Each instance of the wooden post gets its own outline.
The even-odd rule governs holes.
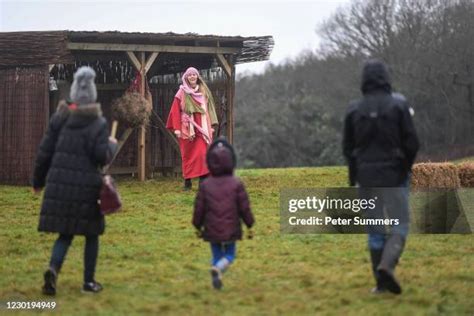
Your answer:
[[[144,162],[145,154],[145,126],[140,126],[138,133],[137,163],[137,167],[138,173],[137,171],[139,181],[145,181],[145,160]],[[145,95],[144,82],[145,78],[144,78],[143,74],[145,67],[144,52],[141,53],[140,60],[138,59],[133,51],[125,51],[129,59],[134,66],[136,70],[140,72],[141,76],[140,92],[143,97]]]
[[[233,56],[229,55],[226,59],[223,54],[216,54],[217,60],[223,70],[226,74],[226,94],[227,98],[226,111],[226,135],[228,140],[232,145],[233,141],[233,125],[234,120],[233,115],[234,89],[235,91],[235,66],[233,62]]]
[[[143,181],[151,175],[151,150],[146,150],[147,139],[146,126],[140,126],[138,133],[138,143],[137,172],[139,181]],[[145,51],[140,52],[139,59],[133,51],[126,51],[127,56],[136,69],[136,70],[140,72],[141,77],[140,88],[140,94],[144,97],[146,97],[146,74],[151,67],[154,62],[159,54],[158,52],[153,52],[146,61],[145,56]],[[148,132],[148,144],[151,144],[151,138]]]
[[[233,62],[233,58],[230,54],[227,59],[229,64],[231,68],[231,74],[228,78],[227,82],[228,88],[227,86],[228,91],[227,118],[227,133],[229,144],[233,144],[234,117],[234,104],[235,82],[235,66]]]
[[[146,131],[146,127],[142,125],[139,129],[138,144],[138,177],[139,181],[144,181],[146,178],[146,159],[145,161],[146,153],[145,143]],[[146,77],[145,79],[146,74],[145,69],[145,52],[140,52],[140,72],[141,76],[140,93],[145,98],[145,83]]]
[[[145,178],[152,178],[153,173],[152,166],[152,138],[151,127],[147,126],[149,132],[145,135]],[[143,85],[144,97],[147,98],[145,93],[146,91],[146,75],[151,68],[154,62],[159,54],[158,52],[153,52],[149,56],[144,63],[142,62],[143,68],[142,66],[143,73],[142,71]],[[153,107],[153,104],[150,105]]]

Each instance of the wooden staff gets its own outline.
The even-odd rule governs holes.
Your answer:
[[[110,136],[114,138],[115,138],[117,130],[118,124],[118,123],[115,119],[112,123],[111,135]]]

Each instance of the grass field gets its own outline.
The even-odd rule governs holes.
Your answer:
[[[474,156],[470,157],[466,157],[461,159],[459,159],[453,162],[457,164],[465,162],[474,162]]]
[[[279,189],[283,187],[333,187],[346,185],[346,169],[341,167],[313,168],[241,170],[237,173],[246,184],[256,219],[255,238],[238,243],[237,260],[225,276],[223,292],[216,292],[210,287],[209,272],[209,245],[196,238],[190,223],[195,192],[182,192],[180,179],[163,178],[142,183],[127,180],[118,182],[124,201],[123,212],[107,218],[106,232],[101,238],[99,259],[96,277],[104,286],[104,291],[96,296],[81,294],[83,238],[79,237],[74,240],[58,281],[58,295],[54,298],[41,296],[42,274],[47,265],[55,235],[37,233],[37,226],[40,198],[32,195],[27,187],[0,186],[0,314],[9,315],[15,313],[4,309],[7,301],[30,301],[53,300],[58,304],[54,311],[44,310],[43,314],[72,315],[137,315],[141,314],[212,315],[340,315],[474,315],[474,235],[411,235],[397,272],[405,291],[400,297],[388,294],[372,296],[368,292],[373,285],[365,235],[281,235],[279,229]],[[41,312],[24,310],[14,314],[32,315]]]

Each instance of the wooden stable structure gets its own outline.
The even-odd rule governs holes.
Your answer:
[[[251,37],[164,33],[85,32],[71,31],[14,32],[0,33],[0,184],[27,184],[31,176],[37,148],[59,99],[67,97],[74,73],[79,66],[88,65],[95,69],[97,75],[98,99],[107,118],[111,119],[111,102],[125,92],[136,78],[140,78],[139,89],[144,96],[146,88],[151,93],[153,102],[153,114],[149,125],[130,131],[121,126],[118,133],[121,149],[110,171],[116,174],[134,174],[141,180],[152,177],[154,173],[178,173],[180,169],[180,158],[177,140],[164,126],[175,93],[179,87],[181,75],[187,67],[193,66],[199,69],[214,95],[219,122],[218,135],[225,135],[232,143],[233,137],[233,113],[235,82],[235,64],[267,60],[274,45],[272,36]]]

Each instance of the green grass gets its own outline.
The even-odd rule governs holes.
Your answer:
[[[458,164],[466,162],[474,162],[474,156],[470,156],[472,157],[467,157],[453,161],[456,164]]]
[[[364,235],[281,235],[279,229],[279,189],[283,187],[333,187],[346,185],[346,169],[341,167],[239,170],[238,174],[246,184],[256,219],[255,238],[238,243],[238,258],[225,276],[223,291],[217,292],[211,289],[208,270],[210,252],[208,244],[196,238],[190,223],[195,192],[182,192],[180,179],[161,178],[143,183],[126,180],[119,183],[124,202],[123,212],[107,218],[106,232],[101,238],[99,259],[96,276],[106,289],[97,296],[81,295],[83,238],[74,239],[59,279],[58,295],[52,299],[41,295],[42,274],[47,265],[55,235],[38,233],[37,226],[40,198],[32,195],[27,187],[0,186],[0,300],[3,309],[6,301],[29,301],[54,300],[57,304],[55,315],[136,315],[140,314],[239,315],[313,315],[318,314],[345,315],[473,315],[474,309],[474,235],[410,235],[397,273],[404,287],[404,294],[400,296],[389,295],[375,296],[367,294],[373,285]],[[40,312],[25,310],[16,313],[27,315]],[[13,314],[0,308],[0,314]]]

